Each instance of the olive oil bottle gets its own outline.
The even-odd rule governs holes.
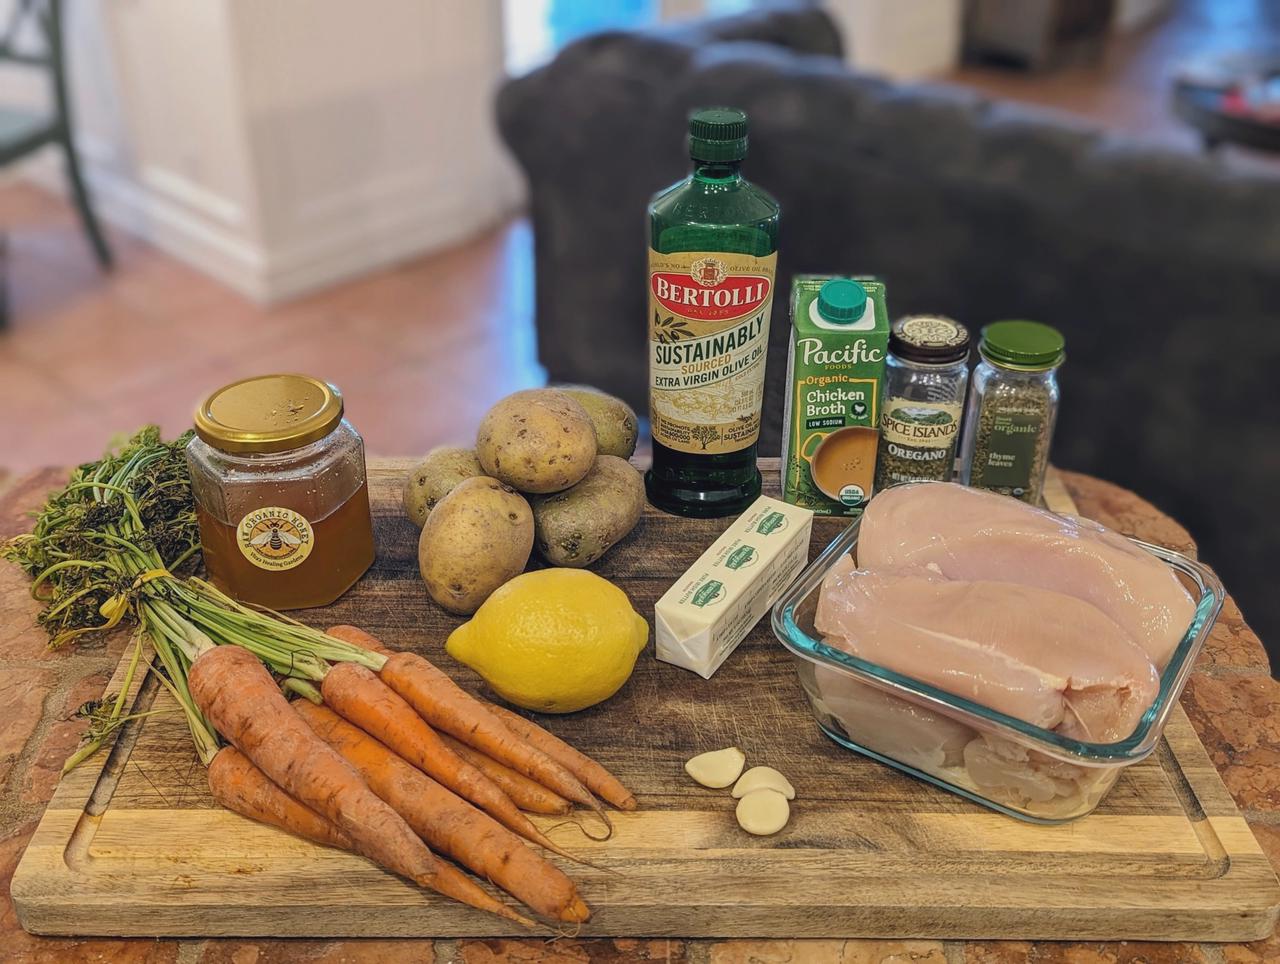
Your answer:
[[[649,280],[650,415],[653,438],[653,464],[645,479],[650,502],[662,510],[689,516],[722,516],[742,513],[760,494],[761,481],[756,461],[776,263],[779,206],[772,197],[743,178],[740,169],[747,152],[747,117],[741,110],[705,107],[690,114],[688,144],[694,170],[687,178],[654,196],[648,208],[650,229]]]

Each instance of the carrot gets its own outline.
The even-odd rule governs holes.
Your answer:
[[[637,802],[633,794],[612,774],[600,764],[533,722],[507,709],[487,702],[486,707],[496,716],[515,734],[562,765],[598,796],[621,810],[632,811],[637,810]]]
[[[329,670],[322,683],[321,690],[324,701],[345,720],[355,725],[449,789],[480,807],[509,829],[529,840],[572,859],[537,829],[502,790],[471,763],[459,757],[419,715],[415,710],[369,669],[354,663],[338,663]]]
[[[292,798],[264,775],[252,762],[233,746],[226,746],[219,750],[209,765],[207,775],[210,791],[215,800],[227,809],[259,822],[271,825],[317,843],[349,851],[354,847],[348,836],[330,821]]]
[[[350,837],[355,851],[412,881],[477,908],[529,926],[533,923],[502,904],[455,868],[439,860],[395,811],[375,795],[348,763],[322,741],[296,715],[262,663],[247,650],[230,644],[211,647],[200,654],[191,666],[188,677],[189,690],[197,707],[221,734],[285,792],[329,820]]]
[[[474,765],[506,793],[509,798],[522,810],[549,815],[567,815],[573,806],[569,801],[520,773],[445,734],[441,734],[440,739],[456,754]]]
[[[429,724],[520,772],[565,798],[597,810],[602,809],[589,791],[565,768],[515,735],[477,699],[458,686],[449,676],[422,657],[410,652],[396,652],[389,655],[379,674],[380,678],[409,703]],[[379,642],[361,630],[346,625],[329,628],[327,633],[348,642],[386,653]]]
[[[329,627],[326,633],[345,642],[388,657],[396,652],[387,648],[375,636],[355,626],[344,624]]]
[[[568,923],[588,920],[590,913],[571,880],[506,829],[326,707],[298,700],[294,710],[318,736],[356,768],[376,794],[392,806],[429,845],[490,880],[540,914]]]

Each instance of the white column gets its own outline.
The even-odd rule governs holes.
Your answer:
[[[81,148],[100,213],[262,302],[286,298],[390,262],[457,243],[498,222],[519,203],[521,186],[494,129],[492,99],[503,73],[501,0],[181,0],[70,0],[67,40]],[[50,156],[33,169],[40,180],[61,188],[61,174]]]
[[[847,60],[858,70],[881,74],[897,79],[911,79],[941,75],[953,69],[958,64],[961,40],[962,0],[825,0],[825,5],[843,35]]]

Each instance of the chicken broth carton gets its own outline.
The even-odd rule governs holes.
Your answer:
[[[793,277],[791,296],[791,335],[789,343],[782,456],[784,500],[823,515],[855,516],[861,513],[872,493],[878,437],[879,406],[889,331],[884,285],[876,280],[807,275]]]

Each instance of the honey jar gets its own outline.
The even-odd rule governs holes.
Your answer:
[[[273,374],[240,380],[215,391],[201,402],[195,416],[195,434],[186,451],[208,578],[225,593],[242,602],[283,610],[329,605],[347,590],[372,564],[375,553],[362,437],[344,417],[343,397],[337,388],[321,380],[299,374]]]

